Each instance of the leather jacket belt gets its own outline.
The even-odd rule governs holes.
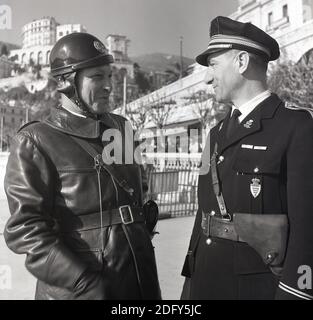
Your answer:
[[[58,226],[61,232],[65,233],[75,231],[80,231],[100,228],[118,224],[125,224],[125,225],[137,222],[145,222],[145,218],[144,213],[142,207],[131,207],[126,205],[115,209],[106,210],[102,212],[102,220],[99,212],[90,214],[76,216],[74,215],[69,216],[63,215],[61,219],[57,220]]]
[[[237,233],[235,229],[234,222],[223,219],[220,217],[213,216],[208,213],[203,212],[202,215],[202,221],[201,226],[203,230],[204,235],[208,236],[206,237],[219,238],[234,241],[240,242],[244,242],[239,236]]]

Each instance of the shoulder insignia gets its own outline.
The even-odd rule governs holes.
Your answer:
[[[27,127],[32,124],[40,122],[41,121],[32,121],[28,122],[20,127],[17,132],[19,132],[23,129]]]
[[[313,119],[313,108],[308,107],[296,106],[288,102],[285,102],[285,107],[288,109],[298,111],[307,111],[311,116]]]

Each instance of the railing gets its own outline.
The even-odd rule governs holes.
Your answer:
[[[197,210],[197,193],[198,169],[200,161],[200,154],[195,154],[191,155],[185,154],[146,154],[149,165],[146,166],[149,185],[148,197],[158,203],[161,218],[162,217],[170,217],[194,215]]]

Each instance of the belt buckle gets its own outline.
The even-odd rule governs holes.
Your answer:
[[[126,206],[120,206],[119,209],[120,216],[123,223],[123,224],[127,225],[132,223],[134,222],[133,215],[131,209],[132,208],[128,205],[124,205]]]
[[[228,221],[226,222],[231,222],[232,221],[232,217],[228,212],[226,215],[222,216],[221,220]]]

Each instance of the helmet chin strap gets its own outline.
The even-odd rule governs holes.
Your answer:
[[[61,92],[62,100],[62,107],[68,111],[78,116],[86,118],[91,118],[97,120],[99,120],[100,116],[89,111],[88,107],[86,105],[79,96],[77,89],[76,81],[77,77],[77,72],[74,72],[65,80],[71,83],[72,90],[69,93],[65,92]]]

